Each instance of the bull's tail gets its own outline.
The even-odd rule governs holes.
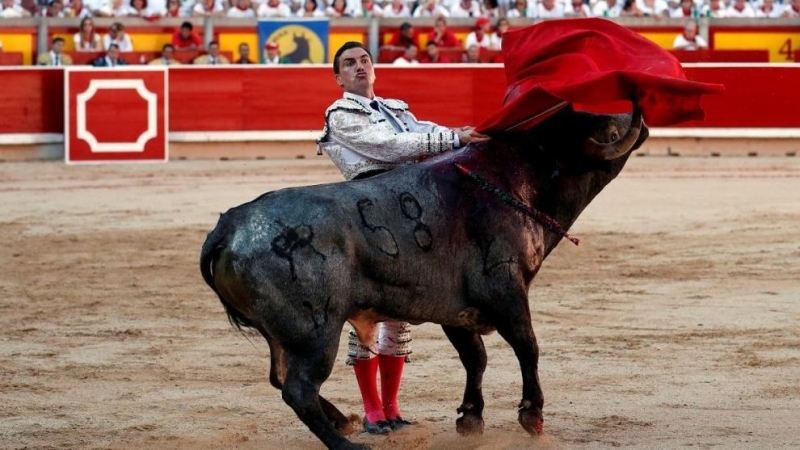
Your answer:
[[[229,228],[229,220],[224,213],[218,222],[216,227],[210,232],[202,247],[200,258],[200,270],[204,280],[213,291],[217,294],[225,309],[231,324],[240,330],[244,327],[252,328],[253,326],[248,319],[228,302],[219,290],[216,285],[214,274],[214,266],[221,252],[227,247],[229,239],[231,235]]]

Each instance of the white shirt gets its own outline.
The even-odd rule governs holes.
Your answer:
[[[130,52],[134,51],[133,49],[132,42],[129,35],[125,33],[122,39],[113,40],[109,34],[104,35],[103,40],[103,48],[107,51],[112,43],[117,44],[121,52]]]
[[[563,18],[565,15],[565,11],[564,6],[560,3],[555,3],[554,7],[550,10],[546,9],[542,3],[539,3],[537,7],[537,17],[542,19],[549,18]]]
[[[413,13],[413,17],[435,17],[440,16],[449,17],[450,15],[449,11],[444,7],[437,4],[432,11],[429,10],[423,6],[418,7]]]
[[[12,5],[11,7],[3,9],[0,13],[0,18],[17,18],[26,17],[26,12],[21,6],[17,5]]]
[[[238,18],[252,18],[256,17],[256,13],[254,9],[250,8],[243,10],[237,7],[231,7],[227,13],[227,17]]]
[[[668,12],[669,6],[667,2],[663,0],[655,0],[652,6],[647,5],[644,0],[636,0],[637,6],[642,13],[646,15],[653,16],[664,16]]]
[[[393,65],[401,66],[405,66],[418,65],[419,61],[415,59],[410,61],[405,58],[404,56],[399,57],[393,61]]]
[[[708,48],[708,44],[703,37],[698,34],[695,38],[694,42],[688,41],[682,33],[675,38],[673,45],[673,49],[678,50],[697,50],[702,47],[703,48]]]
[[[727,10],[727,17],[732,18],[755,18],[755,11],[746,2],[742,11],[737,10],[732,4]]]
[[[400,11],[395,11],[392,5],[388,5],[384,8],[383,13],[383,17],[389,18],[396,17],[411,17],[411,13],[407,5],[403,4],[403,5]]]
[[[258,17],[291,17],[291,11],[289,6],[284,3],[280,3],[277,7],[273,7],[265,3],[259,7],[257,13]]]
[[[62,66],[63,64],[63,55],[61,54],[56,54],[55,52],[51,51],[50,52],[50,57],[51,65],[54,66]]]
[[[475,45],[489,49],[500,49],[500,39],[494,34],[484,34],[482,40],[478,41],[477,34],[473,31],[467,35],[464,46],[464,48],[469,48],[473,45]]]
[[[461,2],[458,2],[449,8],[450,17],[456,18],[469,17],[479,17],[481,14],[480,9],[480,5],[476,2],[474,0],[470,0],[469,5],[465,9]]]
[[[73,36],[74,46],[76,50],[100,50],[101,48],[100,35],[97,33],[93,34],[95,46],[90,46],[91,43],[84,42],[80,33],[77,33]]]
[[[772,10],[768,13],[765,13],[760,7],[755,10],[755,17],[760,18],[779,18],[784,11],[783,5],[773,4]]]
[[[608,3],[604,0],[600,0],[594,5],[593,14],[596,17],[606,17],[615,18],[620,17],[624,1],[618,0],[616,4],[612,7],[609,7]]]

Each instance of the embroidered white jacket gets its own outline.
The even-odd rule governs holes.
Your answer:
[[[418,121],[408,109],[408,105],[401,101],[375,97],[388,111],[391,116],[397,119],[397,126],[404,128],[400,132],[381,111],[373,109],[369,104],[371,100],[361,96],[345,93],[343,98],[336,101],[325,112],[325,125],[322,136],[318,140],[318,154],[322,154],[323,149],[328,154],[347,180],[351,180],[359,174],[378,169],[390,170],[402,165],[415,163],[424,155],[430,155],[452,150],[457,143],[457,137],[453,130],[430,122]]]

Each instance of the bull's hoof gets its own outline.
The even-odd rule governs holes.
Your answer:
[[[541,435],[543,431],[543,417],[541,408],[533,406],[528,401],[524,401],[519,410],[519,421],[522,426],[530,435],[535,436]]]
[[[485,424],[483,418],[478,415],[466,412],[465,411],[464,415],[456,420],[456,429],[459,435],[466,436],[483,435]]]

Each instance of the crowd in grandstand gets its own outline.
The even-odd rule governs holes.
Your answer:
[[[438,17],[501,18],[618,17],[622,16],[643,17],[672,17],[757,18],[800,17],[800,0],[413,0],[170,0],[47,0],[45,4],[35,0],[1,0],[0,18],[39,16],[54,17],[190,17],[207,16],[287,18],[346,17]]]

